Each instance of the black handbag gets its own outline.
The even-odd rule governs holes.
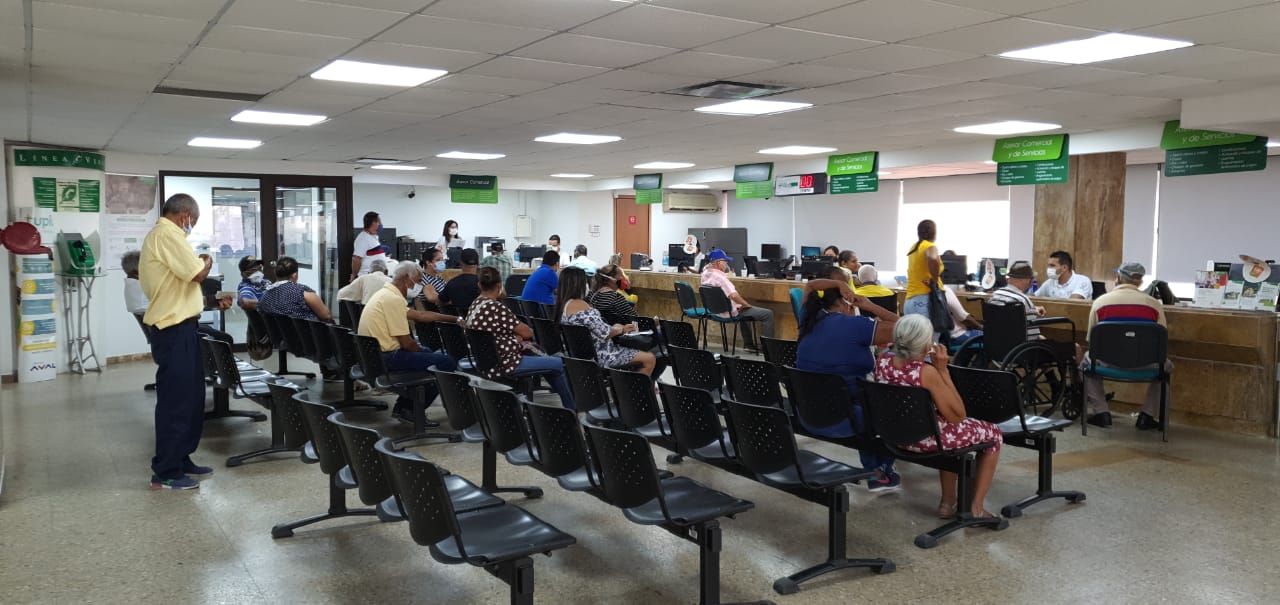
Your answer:
[[[945,345],[949,343],[951,333],[955,326],[954,321],[948,309],[945,294],[936,283],[931,283],[929,295],[929,317],[934,331],[941,334],[940,342]]]

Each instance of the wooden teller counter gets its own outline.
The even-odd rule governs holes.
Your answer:
[[[681,281],[689,284],[696,294],[700,285],[700,275],[628,270],[627,275],[631,283],[632,291],[638,296],[637,313],[644,316],[656,316],[665,319],[679,319],[682,315],[674,290],[674,282]],[[793,314],[789,296],[790,288],[804,286],[797,281],[766,279],[730,277],[739,293],[752,305],[773,310],[775,326],[775,338],[796,339],[798,335],[798,326]],[[715,324],[708,328],[708,337],[719,344],[721,332]]]
[[[1251,434],[1277,436],[1277,313],[1236,311],[1167,306],[1165,310],[1169,333],[1169,356],[1174,365],[1170,390],[1172,420],[1176,423]],[[1036,303],[1046,308],[1046,316],[1066,316],[1077,325],[1077,339],[1083,346],[1091,302],[1035,298]],[[1114,411],[1136,411],[1144,398],[1145,385],[1107,382],[1106,391],[1117,393],[1111,407]],[[969,294],[960,296],[972,315],[980,318],[983,294]],[[1047,339],[1069,340],[1069,331],[1060,327],[1046,326],[1042,331]]]

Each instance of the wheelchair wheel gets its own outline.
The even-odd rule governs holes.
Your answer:
[[[1063,418],[1070,420],[1074,420],[1078,419],[1083,411],[1084,405],[1083,384],[1079,374],[1079,370],[1073,365],[1071,375],[1071,381],[1065,398],[1061,406],[1061,411]]]
[[[1042,342],[1029,342],[1013,349],[1000,365],[1002,369],[1014,373],[1017,377],[1024,410],[1028,413],[1044,417],[1050,416],[1062,406],[1072,388],[1072,378],[1069,360],[1061,359],[1051,347]]]
[[[951,353],[951,364],[961,367],[984,368],[989,367],[989,360],[985,358],[983,347],[983,336],[976,336],[966,341]]]

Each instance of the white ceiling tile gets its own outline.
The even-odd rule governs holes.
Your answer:
[[[358,45],[360,41],[349,38],[218,24],[213,27],[200,42],[200,46],[220,49],[256,52],[278,55],[329,60],[335,58]]]
[[[811,62],[816,64],[873,70],[883,72],[895,72],[946,64],[973,58],[974,54],[923,48],[899,44],[884,44],[877,46],[829,57]]]
[[[861,49],[880,44],[879,42],[783,27],[769,27],[700,47],[697,51],[765,59],[783,62],[802,62]]]
[[[1216,0],[1212,3],[1198,0],[1161,0],[1155,5],[1144,2],[1104,0],[1085,0],[1080,2],[1043,11],[1027,14],[1028,18],[1049,22],[1110,31],[1121,31],[1156,24],[1203,16],[1249,6],[1263,4],[1271,0]]]
[[[909,74],[943,77],[960,78],[971,80],[984,80],[1053,69],[1056,65],[1009,59],[998,57],[980,57],[978,58],[908,71]]]
[[[240,1],[234,2],[218,23],[315,34],[366,39],[394,24],[405,17],[405,13],[323,3],[306,0],[253,0],[252,2]]]
[[[1178,70],[1199,68],[1247,61],[1253,59],[1265,59],[1280,60],[1278,56],[1208,45],[1200,45],[1163,52],[1091,64],[1098,67],[1149,74],[1160,74]]]
[[[1030,87],[984,82],[966,82],[947,85],[927,89],[918,94],[951,102],[960,102],[1028,92],[1036,89]]]
[[[796,88],[807,88],[824,86],[857,80],[877,75],[882,72],[870,70],[841,68],[817,65],[793,64],[737,76],[741,79],[760,84],[779,85]]]
[[[434,115],[444,115],[503,100],[507,96],[496,94],[461,91],[438,88],[431,86],[424,86],[419,88],[409,89],[369,105],[368,109],[393,112],[416,113]]]
[[[663,92],[703,82],[705,78],[698,76],[679,76],[653,73],[632,69],[625,69],[612,71],[578,81],[577,85],[619,90],[654,92]]]
[[[999,99],[1025,107],[1038,107],[1042,106],[1066,104],[1083,101],[1091,101],[1107,96],[1099,93],[1092,93],[1061,89],[1054,89],[1050,90],[1037,90],[1005,96]]]
[[[743,34],[764,27],[760,23],[714,16],[648,5],[639,4],[575,28],[574,32],[584,34],[676,48],[687,49]]]
[[[1131,78],[1142,76],[1138,73],[1083,66],[1063,66],[1024,74],[991,79],[994,82],[1043,88],[1056,88],[1073,87],[1086,84]]]
[[[781,23],[848,4],[855,0],[788,0],[782,3],[775,0],[650,0],[651,4],[701,13],[764,23]]]
[[[1075,3],[1082,0],[939,0],[943,3],[1012,15],[1019,15]]]
[[[1164,89],[1213,83],[1212,80],[1179,77],[1164,75],[1148,75],[1139,77],[1106,81],[1068,87],[1075,90],[1117,95],[1143,96],[1144,94]]]
[[[674,48],[628,42],[575,34],[559,34],[529,45],[512,53],[515,56],[553,61],[572,62],[601,67],[620,68],[641,63],[677,52]]]
[[[107,38],[123,39],[147,43],[187,45],[196,40],[207,24],[203,21],[182,19],[61,4],[34,2],[32,6],[32,22],[34,27],[72,34],[87,34]]]
[[[461,71],[490,59],[494,56],[482,53],[381,42],[368,42],[341,57],[349,60],[445,70],[453,72]]]
[[[1280,53],[1280,34],[1273,34],[1233,40],[1219,44],[1230,48],[1252,50],[1263,52]]]
[[[605,68],[506,56],[502,56],[470,69],[465,73],[469,74],[559,83],[563,83],[599,74],[608,70]]]
[[[929,0],[865,0],[858,3],[790,22],[789,26],[815,31],[846,35],[864,39],[894,42],[998,19],[1004,15],[943,4]]]
[[[1214,80],[1246,80],[1274,76],[1280,73],[1280,56],[1270,54],[1256,53],[1256,55],[1247,59],[1225,63],[1182,68],[1167,73],[1166,75]]]
[[[827,91],[832,92],[840,92],[846,95],[845,100],[849,100],[873,97],[883,95],[920,90],[956,83],[954,79],[898,74],[887,74],[868,78],[845,84],[841,84],[807,92]]]
[[[469,74],[451,74],[440,79],[429,83],[432,88],[438,88],[507,95],[517,95],[552,87],[554,83],[513,78],[495,77]]]
[[[291,88],[270,94],[263,100],[262,104],[277,107],[279,111],[288,111],[302,113],[317,113],[323,115],[336,115],[369,104],[377,99],[367,97],[333,94],[326,94],[322,95],[296,90]]]
[[[418,45],[427,44],[437,47],[495,54],[503,54],[554,34],[551,30],[531,28],[422,15],[414,15],[379,36],[378,41]]]
[[[1276,34],[1277,25],[1280,21],[1280,3],[1271,2],[1264,5],[1236,10],[1149,27],[1137,29],[1135,33],[1191,41],[1200,44],[1210,44]]]
[[[770,68],[778,64],[773,61],[708,53],[686,51],[643,64],[635,68],[642,71],[681,76],[692,76],[710,79],[721,79]]]
[[[709,105],[719,102],[718,100],[680,95],[656,93],[627,98],[616,101],[613,105],[648,108],[690,111],[698,107]]]
[[[57,31],[36,29],[33,33],[32,65],[40,67],[61,67],[83,69],[100,69],[104,71],[162,76],[172,64],[176,62],[187,49],[186,45],[175,45],[146,43],[117,39],[102,38],[88,35],[76,35],[76,44],[66,44],[62,35]],[[84,48],[92,48],[94,52],[85,52]]]
[[[244,51],[220,49],[198,46],[189,53],[179,66],[193,70],[204,70],[250,74],[269,74],[273,76],[286,75],[295,77],[304,76],[326,64],[325,59],[286,56]]]
[[[972,26],[922,37],[911,40],[912,45],[982,54],[996,54],[1029,47],[1092,37],[1102,32],[1093,30],[1039,22],[1021,18],[1012,18]]]
[[[379,9],[409,13],[418,11],[431,4],[433,0],[323,0],[329,3],[360,7]]]
[[[626,98],[634,97],[635,93],[628,91],[588,86],[579,83],[565,84],[523,95],[521,98],[533,100],[560,101],[598,103],[607,103]]]
[[[483,3],[472,0],[441,0],[427,9],[424,14],[429,15],[516,26],[560,30],[566,30],[602,16],[625,8],[624,4],[607,0],[547,0],[536,2],[525,0],[487,0]]]
[[[202,0],[111,0],[110,6],[112,10],[143,15],[152,15],[196,20],[207,22],[215,17],[222,8],[224,3]],[[43,4],[57,4],[96,8],[101,8],[104,0],[38,0]]]

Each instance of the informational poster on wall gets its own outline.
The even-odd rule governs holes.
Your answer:
[[[1205,270],[1197,271],[1196,276],[1194,297],[1192,302],[1193,306],[1208,308],[1219,308],[1224,307],[1226,290],[1231,267],[1231,263],[1209,263]]]
[[[104,207],[105,211],[102,215],[101,228],[103,251],[102,266],[108,270],[119,270],[121,256],[131,250],[140,250],[144,238],[154,225],[157,214],[157,203],[156,198],[157,182],[155,176],[118,174],[107,173],[104,178],[105,186]]]
[[[18,345],[17,368],[18,382],[36,382],[55,379],[58,367],[58,326],[56,298],[57,290],[52,260],[47,255],[14,255],[15,283],[19,290]]]
[[[52,209],[61,212],[101,212],[100,196],[100,181],[93,179],[66,180],[52,177],[33,177],[33,186],[36,207]]]

